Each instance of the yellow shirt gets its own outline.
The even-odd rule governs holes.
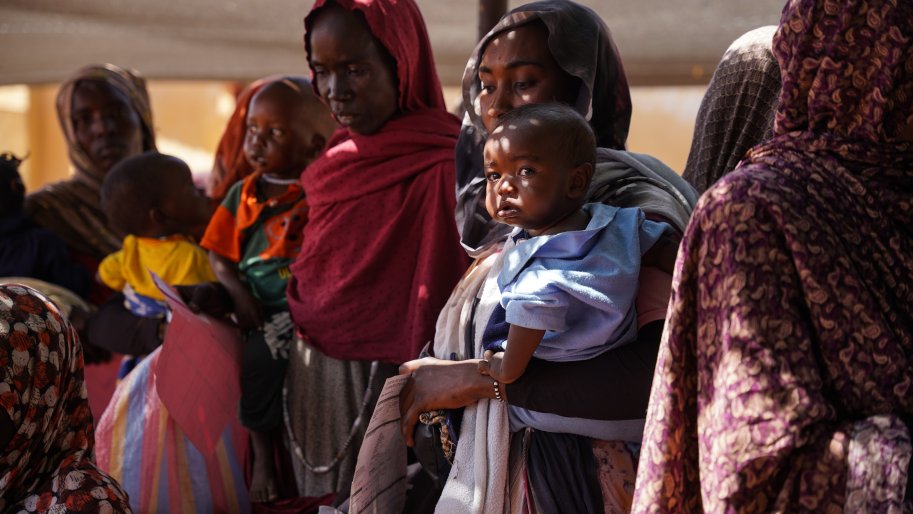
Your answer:
[[[165,299],[152,280],[150,271],[158,275],[169,285],[190,285],[217,280],[210,266],[207,252],[184,236],[171,236],[163,239],[139,237],[129,235],[124,239],[122,249],[104,258],[98,269],[98,277],[105,285],[120,292],[128,282],[136,292],[142,295],[159,300]]]

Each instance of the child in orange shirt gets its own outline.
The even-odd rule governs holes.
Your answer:
[[[321,154],[335,126],[328,110],[313,93],[309,81],[297,78],[283,78],[265,86],[252,98],[247,117],[247,130],[244,142],[245,157],[255,171],[245,179],[233,185],[212,219],[200,244],[208,250],[213,270],[232,298],[238,325],[247,333],[242,362],[240,420],[251,431],[254,460],[250,496],[253,502],[271,501],[278,496],[269,433],[280,426],[283,410],[281,393],[285,376],[288,346],[295,333],[288,314],[285,291],[289,276],[288,267],[300,249],[303,226],[307,219],[307,203],[299,181],[301,172]]]

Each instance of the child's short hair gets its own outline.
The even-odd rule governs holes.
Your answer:
[[[552,150],[559,152],[571,160],[570,165],[575,166],[588,163],[595,167],[596,155],[596,140],[594,132],[586,120],[577,111],[566,105],[558,103],[527,104],[507,112],[500,117],[494,132],[501,126],[508,127],[512,125],[516,126],[525,133],[544,134],[548,137],[553,146]]]
[[[23,160],[8,152],[4,152],[0,154],[0,215],[5,216],[17,214],[22,211],[25,193],[25,189],[20,175],[18,169]]]
[[[188,168],[181,159],[154,151],[149,151],[123,160],[111,168],[104,180],[101,191],[101,204],[112,227],[124,234],[142,234],[148,222],[151,209],[159,207],[168,193],[167,187],[171,182],[165,179],[164,173],[175,168]]]
[[[280,79],[265,85],[254,97],[255,98],[275,88],[285,88],[296,94],[301,103],[301,115],[305,117],[305,124],[327,140],[338,127],[332,117],[331,112],[314,91],[311,81],[301,76],[285,76]]]

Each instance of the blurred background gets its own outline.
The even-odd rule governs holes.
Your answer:
[[[21,170],[29,190],[70,175],[69,163],[54,104],[59,83],[82,66],[109,62],[140,71],[148,80],[159,151],[183,158],[198,175],[208,173],[224,125],[234,108],[236,95],[249,81],[272,74],[308,74],[303,45],[303,18],[313,2],[280,0],[2,0],[0,12],[0,150],[28,156]],[[690,145],[694,120],[707,82],[728,45],[747,30],[777,23],[784,0],[582,0],[606,20],[621,54],[632,91],[634,113],[627,149],[656,156],[678,171],[682,171]],[[499,0],[416,0],[425,17],[445,95],[453,111],[458,107],[462,71],[480,33],[503,11],[526,2]]]

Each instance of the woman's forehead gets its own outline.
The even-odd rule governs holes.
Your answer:
[[[309,38],[313,51],[328,49],[324,47],[334,47],[335,50],[344,49],[350,52],[360,50],[364,53],[368,53],[368,47],[374,44],[375,38],[364,19],[353,12],[346,10],[336,4],[327,4],[318,11],[310,28]]]
[[[130,100],[126,94],[111,84],[103,80],[90,79],[80,81],[75,85],[73,95],[73,106],[74,110],[81,107],[86,108],[98,103],[107,104],[115,104],[130,105]]]
[[[547,63],[554,62],[554,58],[547,47],[548,31],[542,23],[529,23],[518,27],[510,28],[492,36],[482,53],[481,60],[481,65],[492,64],[496,62],[501,63],[525,62],[534,63]]]

